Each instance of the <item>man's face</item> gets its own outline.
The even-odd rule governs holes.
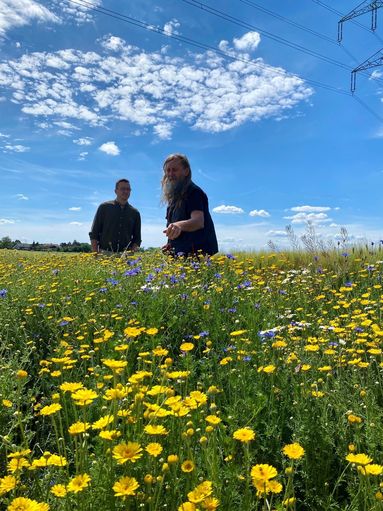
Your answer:
[[[179,160],[175,159],[168,162],[165,167],[165,174],[168,182],[172,183],[173,186],[184,181],[184,180],[189,173],[188,169],[183,167],[182,162]]]
[[[117,201],[120,203],[126,203],[130,196],[131,191],[131,187],[129,182],[120,182],[115,190]]]

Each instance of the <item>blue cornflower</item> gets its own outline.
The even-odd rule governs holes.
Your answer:
[[[0,296],[1,298],[5,298],[8,292],[7,289],[1,289],[0,292]]]
[[[118,280],[111,278],[107,278],[106,280],[109,284],[113,285],[113,286],[118,284],[119,282]]]

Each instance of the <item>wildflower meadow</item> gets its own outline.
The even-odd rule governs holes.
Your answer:
[[[0,509],[10,511],[167,510],[171,511],[330,510],[369,511],[383,509],[383,429],[382,356],[383,326],[381,317],[383,256],[379,246],[348,250],[224,255],[198,259],[170,258],[155,250],[123,257],[88,254],[26,253],[10,250],[0,250]]]

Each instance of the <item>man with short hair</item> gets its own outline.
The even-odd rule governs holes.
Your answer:
[[[137,251],[141,243],[141,219],[139,211],[130,205],[128,201],[131,191],[131,187],[128,179],[121,179],[116,182],[115,191],[116,199],[102,203],[98,208],[89,234],[93,252],[105,251],[118,253],[126,250]]]
[[[187,256],[199,253],[212,255],[218,252],[218,245],[214,225],[209,211],[207,194],[191,181],[191,168],[187,157],[179,153],[168,156],[163,165],[162,192],[164,201],[167,205],[166,219],[168,227],[163,231],[169,240],[164,248],[175,254],[181,253]]]

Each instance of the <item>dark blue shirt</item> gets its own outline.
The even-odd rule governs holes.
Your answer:
[[[203,191],[203,190],[191,181],[182,200],[174,205],[170,204],[167,209],[166,217],[167,221],[167,226],[171,223],[191,219],[191,211],[202,211],[204,215],[204,228],[191,232],[182,231],[179,237],[174,240],[169,240],[172,249],[176,254],[181,252],[188,255],[201,251],[206,254],[212,255],[218,252],[218,245],[214,225],[209,211],[207,195]]]

